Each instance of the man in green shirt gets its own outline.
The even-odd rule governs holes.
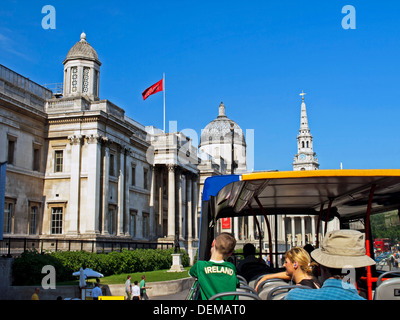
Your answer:
[[[222,292],[235,291],[239,284],[236,274],[236,267],[231,263],[224,260],[233,253],[236,242],[235,238],[230,233],[222,233],[214,239],[211,248],[211,257],[209,261],[199,261],[190,269],[189,274],[191,276],[197,278],[200,286],[201,298],[203,300],[207,300],[214,295]],[[227,296],[219,298],[221,300],[236,300],[238,296]]]
[[[145,285],[145,275],[142,275],[142,280],[140,282],[140,296],[141,300],[148,300],[148,295],[147,297],[146,291],[147,287]]]

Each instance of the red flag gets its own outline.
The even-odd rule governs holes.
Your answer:
[[[151,86],[145,90],[144,90],[142,94],[143,98],[144,101],[147,97],[160,91],[163,91],[163,79],[161,79],[161,80]]]

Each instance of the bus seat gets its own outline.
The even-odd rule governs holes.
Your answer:
[[[272,288],[268,293],[266,300],[283,300],[286,295],[290,290],[295,288],[302,289],[308,289],[313,290],[313,289],[307,286],[297,285],[283,285],[285,286],[280,286]]]
[[[262,300],[266,300],[267,297],[270,291],[274,289],[275,287],[286,286],[288,285],[287,282],[281,279],[269,279],[260,283],[260,284],[257,291],[258,295]]]
[[[242,297],[246,297],[250,298],[254,300],[261,300],[259,296],[256,294],[250,292],[240,291],[228,291],[230,292],[225,292],[219,293],[209,298],[209,300],[215,300],[218,298],[225,296],[238,296],[239,298]]]
[[[263,277],[268,273],[266,273],[264,274],[259,275],[256,279],[249,281],[248,284],[250,287],[255,288],[257,284],[261,279]]]
[[[246,279],[242,276],[241,275],[237,275],[237,277],[240,283],[243,284],[248,285],[248,283]]]
[[[257,295],[257,293],[254,288],[251,287],[247,285],[241,284],[240,283],[240,287],[235,291],[244,292],[249,292],[255,295]],[[239,296],[239,300],[252,300],[252,298],[248,296]]]
[[[379,276],[376,283],[376,287],[374,296],[374,300],[400,300],[400,275],[399,271],[390,271],[384,273]],[[381,280],[389,275],[396,276],[398,277],[391,278],[384,281]]]

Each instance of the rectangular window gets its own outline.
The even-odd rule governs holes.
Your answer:
[[[132,238],[136,236],[136,216],[137,212],[133,210],[132,210],[130,214],[130,221],[129,232]]]
[[[109,234],[114,234],[114,223],[115,211],[114,207],[110,207],[108,211],[108,217],[107,221],[108,223],[107,227]]]
[[[63,172],[63,150],[56,150],[55,153],[55,164],[54,171],[57,172]]]
[[[110,154],[110,158],[109,161],[110,159],[109,168],[109,174],[110,176],[114,176],[115,174],[114,164],[115,162],[115,158],[114,154]]]
[[[8,155],[7,160],[8,164],[14,165],[15,163],[14,164],[15,156],[14,158],[15,146],[15,141],[13,140],[8,140]]]
[[[51,234],[62,234],[63,220],[63,208],[61,207],[53,207],[51,213]]]
[[[34,148],[33,153],[33,171],[40,171],[40,149],[38,148]]]
[[[5,202],[4,209],[4,221],[3,232],[6,234],[10,234],[12,230],[12,220],[13,214],[14,204],[9,202]]]
[[[134,166],[132,166],[131,171],[131,185],[134,186],[136,185],[136,167]]]
[[[146,213],[146,215],[144,212],[143,217],[143,237],[148,238],[149,236],[149,214]]]
[[[144,189],[148,189],[148,169],[144,168],[143,173],[144,184],[143,187]]]
[[[35,235],[37,231],[37,222],[38,208],[37,206],[33,206],[30,208],[29,225],[29,234],[31,235]]]

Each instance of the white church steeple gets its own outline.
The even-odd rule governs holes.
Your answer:
[[[295,155],[293,163],[293,170],[319,170],[319,165],[316,153],[313,150],[313,138],[310,132],[307,115],[305,102],[304,101],[304,95],[307,94],[303,92],[299,94],[302,96],[301,111],[301,117],[299,133],[297,137],[297,141],[298,153]]]

